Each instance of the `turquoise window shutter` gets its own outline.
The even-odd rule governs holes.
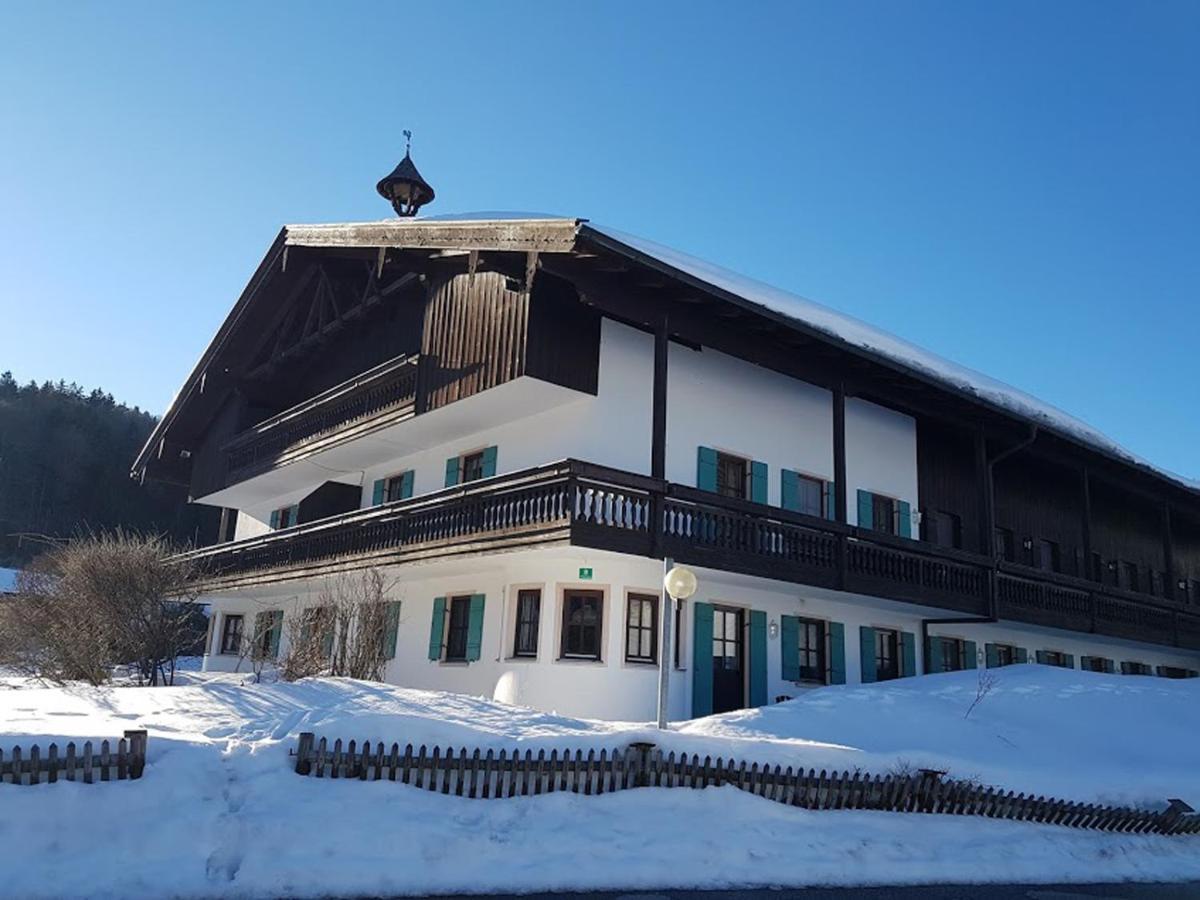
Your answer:
[[[763,706],[767,704],[768,687],[767,644],[767,615],[765,611],[750,610],[750,661],[749,698],[751,707]]]
[[[413,497],[414,488],[415,472],[412,470],[407,470],[401,476],[401,499],[407,499]]]
[[[445,486],[450,487],[458,484],[459,474],[459,457],[455,456],[447,459],[445,465]]]
[[[1104,664],[1105,672],[1110,674],[1115,673],[1114,661],[1110,659],[1106,659]]]
[[[800,681],[799,662],[799,618],[792,616],[783,615],[780,620],[781,656],[781,676],[784,681]]]
[[[334,624],[332,621],[327,624],[326,630],[321,634],[321,652],[324,659],[328,660],[332,659],[333,654],[334,636]]]
[[[270,515],[270,528],[273,530],[278,530],[280,522],[280,510],[273,510]]]
[[[1122,675],[1126,675],[1130,674],[1130,666],[1128,662],[1123,661],[1120,665]]]
[[[268,655],[273,659],[277,657],[279,650],[283,619],[284,612],[281,610],[271,612],[272,620],[269,636]]]
[[[836,520],[837,515],[836,500],[837,484],[833,481],[824,482],[823,499],[824,517],[829,520]]]
[[[482,456],[482,472],[484,478],[492,477],[496,475],[497,467],[497,456],[498,448],[495,444],[484,449]]]
[[[1041,650],[1037,650],[1035,654],[1036,662],[1039,664],[1046,664],[1046,652]]]
[[[400,601],[388,601],[385,606],[384,625],[384,657],[389,660],[395,658],[396,654],[400,607]]]
[[[1017,648],[1015,654],[1017,663],[1023,664],[1028,662],[1028,653],[1026,649],[1022,648]]]
[[[898,515],[897,530],[898,535],[907,538],[912,538],[912,521],[910,504],[906,501],[901,500],[897,502]]]
[[[440,660],[442,655],[443,635],[445,625],[446,597],[435,597],[433,606],[428,654],[429,660]]]
[[[1075,660],[1073,654],[1064,654],[1064,667],[1074,669],[1075,667]]]
[[[706,447],[698,447],[697,460],[697,487],[702,490],[716,491],[717,481],[717,454],[714,449]]]
[[[799,510],[799,480],[798,473],[785,469],[781,469],[781,505],[783,509],[794,511]]]
[[[916,674],[915,639],[915,634],[908,632],[901,632],[902,654],[902,677],[911,677]]]
[[[1088,670],[1090,668],[1090,664],[1092,657],[1084,655],[1086,656],[1081,656],[1081,666],[1084,670]]]
[[[875,653],[875,629],[867,626],[860,626],[860,645],[861,679],[863,683],[872,683],[876,681],[877,675]]]
[[[711,604],[698,602],[693,605],[693,681],[692,714],[694,718],[711,714],[713,701],[713,610]]]
[[[985,644],[986,668],[996,668],[999,664],[999,656],[996,644],[990,642]]]
[[[466,659],[470,661],[480,660],[481,655],[482,637],[484,618],[485,595],[481,594],[471,595],[468,628]]]
[[[828,627],[829,655],[829,684],[846,684],[845,658],[845,629],[843,623],[835,622],[829,622]]]
[[[857,493],[857,504],[858,512],[857,525],[862,528],[867,529],[874,529],[873,514],[873,496],[870,492],[859,489]]]
[[[752,460],[751,467],[751,500],[756,503],[764,504],[768,503],[768,467],[766,463]]]
[[[386,479],[376,479],[373,484],[372,505],[380,505],[385,501]]]
[[[926,674],[939,673],[944,671],[944,663],[943,644],[941,638],[937,637],[931,637],[927,640],[926,649]]]
[[[977,669],[977,646],[975,641],[964,641],[965,669]]]
[[[298,520],[299,514],[299,504],[291,506],[291,514],[290,518],[292,526],[299,524]]]

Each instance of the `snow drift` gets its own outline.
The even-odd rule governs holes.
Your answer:
[[[1200,879],[1200,839],[1102,834],[991,820],[860,812],[805,813],[727,789],[696,791],[638,790],[600,797],[561,795],[486,801],[433,795],[393,783],[319,781],[294,775],[288,754],[301,730],[324,736],[487,748],[616,747],[644,738],[675,749],[793,765],[884,771],[904,764],[947,768],[956,776],[1074,799],[1161,805],[1168,795],[1200,800],[1193,742],[1200,729],[1200,683],[1076,672],[1027,665],[997,671],[997,684],[967,718],[979,681],[973,671],[882,684],[823,688],[786,704],[688,722],[664,735],[638,723],[590,722],[457,695],[323,678],[289,685],[241,685],[231,676],[177,688],[40,688],[0,692],[0,745],[110,737],[143,726],[151,732],[147,774],[137,782],[0,787],[0,864],[5,872],[0,897],[161,895],[166,888],[181,896],[312,896],[462,891],[1009,880]]]

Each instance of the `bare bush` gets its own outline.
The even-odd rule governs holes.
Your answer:
[[[325,581],[316,604],[287,619],[288,649],[279,663],[280,677],[289,680],[323,674],[370,680],[382,680],[388,654],[388,634],[395,632],[396,605],[387,601],[388,587],[381,572],[372,568],[358,573],[338,575]]]
[[[119,530],[81,537],[47,551],[19,576],[16,596],[0,609],[0,660],[32,676],[56,682],[82,680],[95,685],[107,681],[116,665],[133,665],[142,684],[172,683],[176,659],[195,644],[197,628],[195,574],[189,563],[172,556],[172,549],[162,537],[137,535]]]
[[[997,682],[994,673],[986,669],[978,669],[977,689],[975,697],[963,717],[968,718],[974,709],[982,702],[995,686]]]

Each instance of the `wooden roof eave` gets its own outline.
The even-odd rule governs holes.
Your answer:
[[[286,243],[290,246],[329,248],[362,248],[381,247],[422,250],[501,251],[551,253],[568,253],[573,252],[582,219],[517,219],[486,221],[448,221],[413,219],[365,223],[294,225],[286,227]]]
[[[1057,427],[1052,423],[1021,413],[891,358],[880,354],[699,278],[588,225],[583,219],[579,228],[580,249],[595,248],[621,256],[637,264],[655,271],[708,295],[841,350],[854,357],[892,371],[901,377],[942,395],[952,397],[992,416],[1019,426],[1034,426],[1087,455],[1095,456],[1126,471],[1132,471],[1158,486],[1167,488],[1176,495],[1194,501],[1200,491],[1179,480],[1169,476],[1150,465],[1114,452]]]

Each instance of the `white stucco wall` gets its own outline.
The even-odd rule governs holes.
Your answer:
[[[404,686],[461,692],[575,716],[643,721],[656,716],[658,668],[624,661],[625,592],[656,592],[662,565],[652,560],[607,553],[564,551],[529,551],[386,570],[391,598],[402,602],[396,657],[388,666],[386,680]],[[682,670],[671,669],[671,719],[690,717],[693,663],[691,602],[701,601],[766,611],[769,624],[778,625],[781,615],[800,615],[844,624],[847,683],[860,683],[859,627],[895,628],[917,635],[919,672],[923,664],[919,638],[921,617],[941,615],[935,610],[699,569],[700,591],[684,610]],[[930,627],[931,633],[977,641],[979,654],[988,640],[1027,648],[1031,661],[1037,649],[1074,653],[1077,667],[1084,654],[1195,669],[1200,663],[1197,654],[1079,634],[1002,623]],[[482,659],[468,664],[430,661],[427,657],[434,597],[483,593],[485,597]],[[601,662],[558,660],[562,590],[579,586],[605,592],[604,658]],[[248,630],[256,612],[278,608],[293,616],[299,608],[316,604],[320,585],[291,584],[247,591],[213,599],[218,642],[224,613],[245,613]],[[543,589],[538,659],[511,659],[514,622],[512,606],[518,589],[528,587]],[[778,632],[767,640],[767,702],[812,688],[782,680],[781,639]],[[238,663],[236,656],[209,655],[205,665],[208,670],[232,670]],[[591,581],[579,581],[581,566],[593,569]]]
[[[913,510],[912,535],[918,535],[917,522],[918,491],[916,422],[912,417],[857,398],[849,398],[846,402],[846,435],[847,511],[849,524],[857,524],[857,491],[861,489],[909,502]]]
[[[677,483],[695,486],[697,475],[697,447],[704,446],[768,464],[768,502],[776,506],[781,502],[780,470],[786,467],[827,481],[833,478],[832,394],[825,390],[712,350],[694,350],[672,343],[668,362],[668,396],[667,479]]]

